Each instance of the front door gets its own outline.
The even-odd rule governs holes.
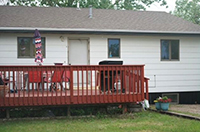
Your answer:
[[[69,64],[74,65],[87,65],[88,63],[88,40],[84,39],[72,39],[74,40],[69,40]],[[86,71],[81,72],[80,70],[78,74],[77,71],[74,71],[73,74],[73,82],[74,86],[77,86],[79,80],[79,85],[82,86],[82,81],[83,79],[84,88],[86,85]],[[79,79],[77,75],[79,74]],[[89,75],[88,76],[89,78]]]

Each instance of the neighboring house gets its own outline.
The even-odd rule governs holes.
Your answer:
[[[165,12],[139,11],[116,10],[94,9],[90,13],[88,9],[65,8],[51,7],[26,7],[18,6],[14,7],[6,6],[0,6],[0,65],[35,65],[34,58],[35,51],[33,43],[34,30],[38,29],[42,37],[43,50],[44,60],[43,65],[52,65],[56,62],[64,63],[65,65],[72,64],[77,64],[98,65],[99,61],[107,59],[118,59],[123,60],[124,64],[145,64],[145,76],[150,78],[149,85],[150,99],[151,103],[157,97],[167,93],[175,102],[176,100],[180,103],[200,103],[200,26],[184,20]]]

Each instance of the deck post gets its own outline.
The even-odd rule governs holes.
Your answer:
[[[148,86],[148,80],[150,79],[145,78],[146,86],[146,92],[145,97],[148,101],[149,99]]]
[[[127,106],[128,105],[124,104],[122,106],[122,114],[128,113],[127,112]]]
[[[140,77],[141,81],[141,94],[142,92],[141,100],[142,100],[146,99],[144,97],[144,66],[142,66],[140,70],[141,70],[141,79]]]
[[[10,117],[10,109],[8,107],[6,110],[6,118],[9,119]]]
[[[68,117],[71,116],[70,111],[70,106],[68,106],[67,109],[67,115]]]
[[[73,69],[71,65],[70,70],[70,102],[72,105],[73,101]]]

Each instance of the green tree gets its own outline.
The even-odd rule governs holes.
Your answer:
[[[64,7],[76,7],[78,2],[79,2],[80,8],[86,8],[90,6],[88,5],[92,5],[94,7],[92,8],[103,9],[116,9],[135,10],[145,10],[147,6],[148,7],[154,3],[160,3],[160,6],[166,6],[167,9],[167,5],[166,0],[10,0],[9,4],[15,5],[26,6],[41,6],[39,7],[45,6]]]
[[[175,15],[184,19],[200,25],[200,0],[176,0],[176,4],[175,9],[173,13]]]

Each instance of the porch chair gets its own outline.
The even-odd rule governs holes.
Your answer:
[[[11,75],[9,79],[9,77],[4,77],[3,79],[3,73],[0,72],[0,82],[1,88],[4,87],[5,84],[6,89],[4,90],[8,91],[11,93],[17,93],[17,88],[14,81],[13,80]],[[9,85],[9,83],[13,83],[13,89],[10,89],[10,92],[9,89],[8,83]]]
[[[61,85],[60,86],[62,91],[63,89],[64,91],[63,82],[68,82],[69,84],[70,80],[70,72],[68,71],[54,71],[53,75],[52,75],[50,83],[51,83],[50,87],[50,91],[54,90],[55,91],[60,89],[58,87],[57,84]]]
[[[37,85],[36,89],[39,89],[43,82],[43,80],[42,71],[28,71],[28,86],[29,86],[30,83],[36,83]],[[33,91],[34,87],[34,85],[32,88]],[[28,91],[28,87],[27,88]]]
[[[2,77],[1,72],[0,74],[0,97],[4,97],[8,92],[9,91],[9,87],[7,86],[7,82],[5,82],[5,81]]]

